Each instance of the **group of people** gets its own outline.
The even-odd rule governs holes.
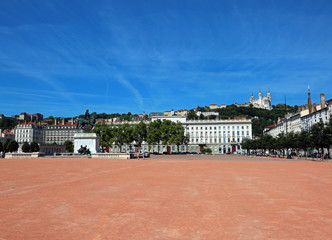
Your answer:
[[[0,158],[5,158],[5,153],[6,152],[2,151],[0,153]]]
[[[142,152],[138,151],[137,152],[137,159],[141,158],[140,157],[140,153]],[[143,159],[145,159],[145,151],[143,151],[142,154]]]

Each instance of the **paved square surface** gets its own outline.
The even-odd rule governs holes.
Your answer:
[[[187,156],[155,156],[147,160],[73,159],[40,158],[36,159],[0,159],[0,239],[161,239],[302,239],[332,239],[332,163],[326,163],[296,160],[292,161],[236,156],[206,156],[191,155]]]

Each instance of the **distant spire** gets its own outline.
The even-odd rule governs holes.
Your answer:
[[[311,98],[310,90],[310,86],[308,86],[308,105],[309,113],[312,113],[312,109]]]

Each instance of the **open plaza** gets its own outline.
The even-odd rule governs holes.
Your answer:
[[[332,164],[328,162],[321,162],[226,155],[219,156],[193,155],[157,155],[145,160],[129,159],[55,158],[0,159],[0,239],[143,239],[268,239],[332,239]]]

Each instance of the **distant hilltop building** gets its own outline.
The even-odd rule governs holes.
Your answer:
[[[251,105],[256,108],[260,108],[270,110],[272,109],[271,102],[271,95],[270,91],[268,91],[267,96],[262,96],[262,92],[260,90],[259,94],[259,98],[257,99],[254,98],[253,93],[251,95],[250,100],[248,103],[242,104],[238,104],[236,103],[237,106],[242,107],[248,107]]]

